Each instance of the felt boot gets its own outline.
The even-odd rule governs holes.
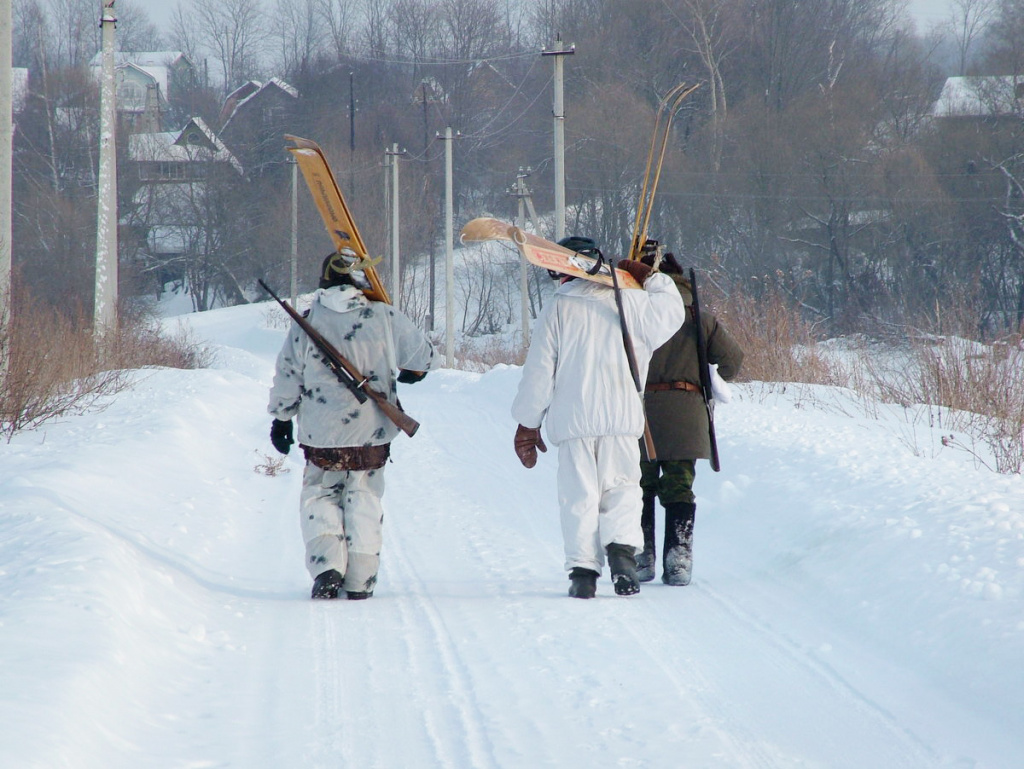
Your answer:
[[[648,582],[654,579],[656,571],[655,520],[655,496],[644,496],[641,521],[644,545],[644,549],[637,557],[637,576],[639,583]]]
[[[662,580],[666,585],[683,586],[690,584],[692,573],[692,562],[693,532],[695,516],[695,503],[671,503],[665,506],[665,536],[663,560],[663,573]]]

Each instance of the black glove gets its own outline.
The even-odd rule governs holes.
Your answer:
[[[534,467],[537,461],[537,451],[546,452],[547,448],[541,436],[540,428],[529,428],[519,425],[514,439],[514,449],[522,464],[528,469]]]
[[[427,372],[423,371],[419,371],[400,369],[397,379],[398,383],[409,384],[413,384],[418,382],[425,378]]]
[[[642,287],[652,271],[652,267],[638,260],[634,260],[622,259],[617,263],[616,267],[630,274],[637,282]]]
[[[270,431],[270,439],[275,449],[282,454],[288,454],[291,446],[294,442],[293,433],[293,424],[291,420],[286,421],[282,420],[274,419]]]

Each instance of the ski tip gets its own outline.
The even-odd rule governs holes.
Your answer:
[[[462,243],[480,242],[499,239],[510,240],[512,235],[513,226],[505,222],[489,217],[478,217],[467,222],[461,230],[459,238]]]

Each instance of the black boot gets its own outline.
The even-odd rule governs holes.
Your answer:
[[[631,546],[613,543],[606,547],[609,569],[616,595],[632,595],[640,592],[640,585],[637,576],[635,548]]]
[[[666,585],[683,586],[690,584],[692,572],[692,555],[695,503],[671,503],[665,506],[666,514],[662,580]]]
[[[644,544],[644,549],[637,557],[637,580],[642,583],[652,581],[655,576],[656,557],[655,534],[655,496],[644,496],[641,521]]]
[[[599,575],[595,571],[579,567],[575,567],[569,572],[569,577],[571,582],[568,594],[571,597],[585,599],[593,598],[596,594],[596,583]]]
[[[346,591],[346,593],[348,600],[364,600],[373,596],[373,592],[376,584],[377,579],[376,574],[365,582],[363,586],[364,589],[359,591]]]
[[[311,598],[316,599],[336,599],[343,582],[343,577],[338,571],[331,569],[318,575],[315,579],[312,591]]]

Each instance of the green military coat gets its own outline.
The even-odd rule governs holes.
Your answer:
[[[682,390],[646,392],[645,401],[647,418],[653,438],[658,460],[692,460],[711,457],[707,415],[701,393]],[[684,381],[700,385],[696,338],[691,311],[692,298],[688,286],[682,275],[671,275],[688,307],[687,320],[669,341],[655,352],[649,367],[647,384]],[[736,376],[739,371],[744,355],[738,344],[712,314],[702,311],[702,324],[707,342],[709,363],[718,364],[718,374],[727,381]]]

